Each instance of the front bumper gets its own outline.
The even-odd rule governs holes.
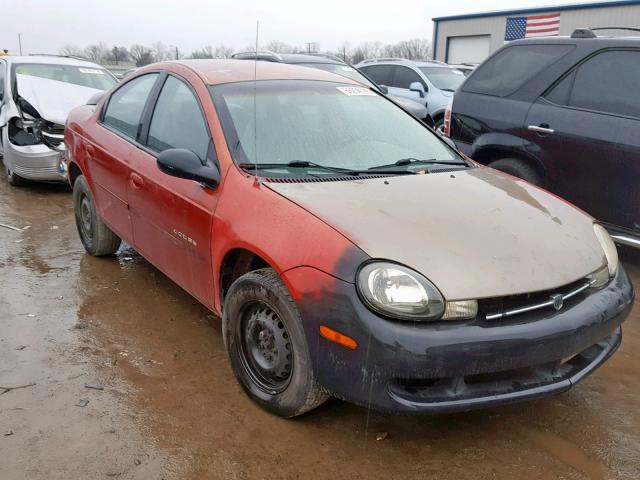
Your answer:
[[[24,146],[17,146],[8,142],[4,150],[4,160],[5,166],[21,177],[29,180],[40,181],[66,181],[67,175],[66,169],[61,160],[61,154],[43,144]]]
[[[302,267],[285,273],[284,277],[301,312],[315,373],[320,383],[335,396],[362,405],[386,411],[413,413],[439,413],[469,410],[530,399],[565,391],[600,366],[615,352],[621,341],[621,325],[632,308],[634,291],[624,270],[621,266],[617,275],[604,289],[587,294],[559,312],[551,309],[522,314],[507,319],[488,321],[480,318],[465,322],[410,323],[389,321],[370,312],[359,299],[354,286],[311,268]],[[326,340],[318,334],[320,325],[325,325],[356,340],[359,346],[352,351]]]

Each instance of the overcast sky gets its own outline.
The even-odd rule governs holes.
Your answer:
[[[294,0],[219,0],[209,1],[181,0],[166,2],[155,0],[113,0],[109,1],[75,0],[1,0],[0,49],[7,48],[16,54],[18,49],[18,33],[22,34],[23,53],[57,53],[62,46],[69,44],[82,46],[103,41],[110,45],[150,44],[160,41],[167,45],[176,45],[186,53],[206,45],[224,45],[237,49],[244,48],[255,43],[255,21],[260,19],[260,43],[264,45],[273,39],[302,47],[305,42],[318,42],[322,51],[336,49],[346,41],[353,45],[363,41],[380,41],[386,44],[417,37],[432,39],[432,17],[469,13],[491,10],[563,4],[573,2],[558,0],[439,0],[365,1],[326,0],[316,1]]]

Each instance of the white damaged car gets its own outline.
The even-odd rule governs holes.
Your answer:
[[[111,88],[118,81],[111,73],[97,64],[72,58],[53,56],[0,56],[0,151],[10,184],[19,185],[25,179],[39,181],[50,181],[65,180],[66,174],[62,157],[64,153],[64,126],[69,112],[74,108],[84,104],[93,97]]]

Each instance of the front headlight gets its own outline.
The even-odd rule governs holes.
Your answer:
[[[612,277],[616,274],[619,262],[616,246],[605,228],[598,224],[594,224],[594,231],[603,249],[607,262],[609,276]]]
[[[422,275],[404,266],[388,262],[375,262],[366,264],[360,269],[357,281],[358,290],[363,300],[369,308],[383,315],[406,320],[434,320],[440,318],[444,312],[445,306],[443,297],[434,285]]]

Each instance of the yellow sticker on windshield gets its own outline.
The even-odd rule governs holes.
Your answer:
[[[340,91],[345,94],[349,96],[377,96],[374,92],[366,88],[360,87],[335,87]]]

